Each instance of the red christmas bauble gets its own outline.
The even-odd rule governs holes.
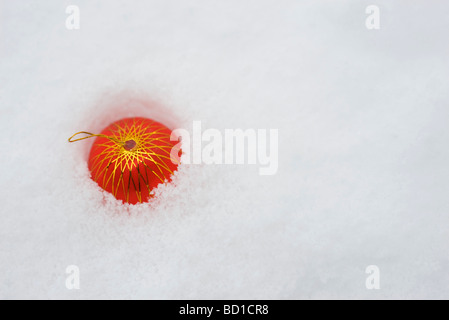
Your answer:
[[[177,146],[178,141],[170,141],[171,130],[162,124],[150,119],[135,117],[120,120],[109,125],[98,135],[93,144],[90,154],[88,164],[92,179],[97,182],[100,187],[114,195],[117,199],[127,203],[134,204],[148,201],[152,197],[151,191],[161,183],[171,181],[171,177],[179,164],[176,158],[171,157],[172,149],[178,157],[180,150]]]

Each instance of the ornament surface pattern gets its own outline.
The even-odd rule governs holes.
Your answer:
[[[176,148],[173,141],[170,141],[170,131],[166,128],[159,125],[155,122],[143,121],[146,119],[133,118],[131,123],[124,121],[113,124],[113,129],[108,130],[107,135],[111,138],[97,137],[94,147],[100,148],[100,152],[90,159],[89,166],[91,170],[93,180],[97,182],[103,189],[108,190],[108,185],[112,186],[111,192],[116,198],[120,188],[126,196],[125,202],[129,202],[130,190],[133,189],[137,195],[138,202],[143,202],[143,192],[151,197],[151,186],[150,178],[156,176],[160,183],[164,183],[174,172],[168,163],[179,164],[177,159],[171,159],[170,155],[172,148]],[[128,150],[125,146],[128,141],[134,141],[132,149]]]

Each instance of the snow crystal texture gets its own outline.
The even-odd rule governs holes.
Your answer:
[[[312,299],[449,298],[449,40],[449,2],[410,1],[308,0],[177,1],[93,0],[1,1],[0,6],[0,269],[0,299]],[[66,139],[80,130],[99,132],[110,122],[128,116],[151,116],[173,128],[190,128],[194,120],[201,120],[204,128],[279,129],[279,170],[275,176],[259,176],[257,166],[237,165],[181,165],[172,184],[158,187],[155,201],[137,206],[122,205],[103,191],[89,178],[87,159],[91,141],[69,144]],[[376,4],[380,10],[380,30],[368,30],[365,25],[367,5]],[[80,8],[80,30],[66,29],[66,6],[74,4]],[[368,265],[378,265],[380,272],[380,290],[368,290],[365,284]],[[68,290],[66,267],[74,264],[80,268],[80,290]]]

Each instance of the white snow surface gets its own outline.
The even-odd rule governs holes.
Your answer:
[[[91,1],[13,1],[1,0],[0,11],[0,299],[336,299],[449,298],[449,40],[449,3],[445,1],[284,0],[198,1]],[[66,139],[79,130],[99,132],[109,123],[127,116],[145,116],[155,118],[174,128],[190,128],[193,120],[201,120],[204,128],[279,129],[279,170],[275,176],[259,176],[257,166],[237,165],[181,165],[172,184],[158,187],[155,201],[135,206],[123,205],[100,189],[90,178],[86,160],[92,141],[69,144]],[[66,30],[66,6],[74,4],[80,7],[80,30]],[[381,29],[367,30],[365,8],[371,4],[379,5]],[[365,268],[375,264],[380,270],[380,290],[367,290]],[[80,290],[66,289],[66,267],[73,264],[80,268]]]

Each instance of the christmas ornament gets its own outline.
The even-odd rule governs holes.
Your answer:
[[[99,134],[94,134],[82,131],[69,138],[69,142],[73,142],[96,137],[90,152],[88,164],[92,179],[101,187],[112,194],[118,199],[131,204],[146,202],[152,197],[151,191],[161,183],[171,181],[171,177],[178,166],[181,149],[177,145],[178,141],[170,141],[171,130],[162,124],[150,119],[135,117],[120,120],[111,124]],[[80,134],[86,135],[81,138],[73,139]]]

